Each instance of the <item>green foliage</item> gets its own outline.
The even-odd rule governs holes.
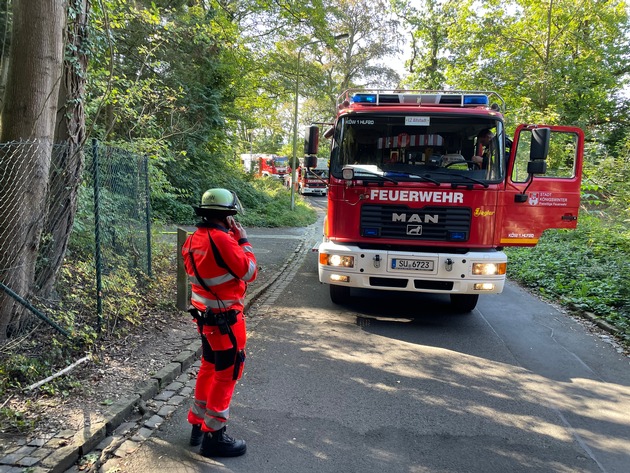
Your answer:
[[[613,121],[624,114],[615,110],[618,97],[615,93],[623,88],[625,81],[620,79],[628,68],[627,44],[629,21],[626,3],[621,0],[606,2],[576,2],[569,0],[538,2],[527,0],[443,1],[423,0],[420,5],[406,12],[413,30],[415,55],[411,66],[416,68],[408,80],[417,87],[447,86],[458,89],[481,90],[497,90],[507,101],[511,126],[520,122],[539,123],[568,123],[589,129]]]
[[[587,214],[581,216],[577,229],[573,231],[546,231],[536,247],[532,248],[507,248],[509,262],[508,267],[508,276],[528,287],[537,289],[541,295],[578,309],[591,312],[613,323],[630,335],[630,261],[628,257],[630,253],[630,230],[627,225],[616,222],[606,222]]]
[[[583,196],[587,204],[594,206],[599,210],[615,217],[617,221],[624,222],[627,226],[630,222],[630,155],[620,156],[607,155],[598,158],[596,162],[586,161],[583,171],[584,175],[583,186]]]
[[[4,357],[0,366],[0,371],[2,382],[0,386],[0,391],[3,392],[9,388],[18,388],[27,386],[39,378],[45,370],[45,368],[39,359],[35,359],[20,353],[15,354],[10,354]]]
[[[60,275],[60,286],[63,293],[62,305],[60,309],[53,310],[52,313],[63,326],[72,327],[74,343],[89,349],[93,347],[98,338],[96,314],[96,297],[94,283],[96,276],[93,260],[84,261],[71,259],[62,268]],[[103,323],[101,328],[107,336],[111,336],[118,330],[118,337],[124,332],[124,327],[139,323],[138,315],[141,311],[146,283],[145,277],[132,271],[129,267],[128,255],[118,255],[111,253],[111,249],[106,249],[105,259],[109,262],[102,277]]]
[[[443,89],[446,84],[445,72],[447,63],[447,57],[443,52],[447,46],[449,29],[453,27],[455,20],[452,5],[448,2],[441,2],[434,0],[426,0],[423,8],[417,8],[404,0],[393,0],[395,10],[401,15],[405,17],[412,26],[412,56],[406,64],[411,73],[405,79],[405,84],[422,89]]]
[[[0,423],[3,427],[2,431],[5,433],[17,433],[28,432],[33,429],[35,424],[34,420],[26,418],[23,413],[6,407],[0,407]]]
[[[238,218],[247,226],[272,227],[284,227],[304,226],[314,223],[317,217],[315,210],[305,203],[299,194],[294,193],[294,210],[291,210],[291,202],[290,191],[278,181],[272,178],[253,179],[251,183],[255,193],[247,195],[244,200],[239,196],[246,208],[246,214]]]
[[[77,345],[64,339],[59,339],[56,334],[46,334],[46,350],[40,349],[38,340],[20,340],[20,350],[8,351],[0,354],[0,399],[15,390],[20,390],[53,374],[60,366],[67,365],[75,354]],[[39,391],[52,396],[66,396],[73,389],[77,387],[76,383],[70,375],[62,378],[57,378],[45,384]],[[8,417],[10,422],[15,423],[15,427],[19,429],[21,417],[16,413],[12,413],[8,410],[0,414]],[[21,427],[27,427],[26,423]]]

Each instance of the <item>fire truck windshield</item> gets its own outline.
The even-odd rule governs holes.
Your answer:
[[[343,116],[338,120],[333,137],[330,171],[333,176],[341,178],[344,166],[353,165],[368,166],[382,176],[394,178],[398,181],[417,180],[418,176],[433,179],[439,182],[496,182],[503,179],[505,172],[505,132],[502,121],[492,117],[469,114],[425,113],[421,115],[414,110],[414,114],[358,114]],[[368,172],[364,177],[360,172],[354,174],[369,181]]]
[[[313,176],[314,177],[319,177],[325,179],[329,178],[328,177],[328,170],[324,169],[311,169],[306,173],[307,177]]]
[[[277,157],[273,158],[273,162],[274,166],[279,167],[287,167],[288,165],[288,157],[287,157],[279,156],[281,157]]]

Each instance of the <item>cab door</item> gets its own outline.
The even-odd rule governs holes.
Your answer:
[[[584,145],[584,133],[580,128],[560,126],[520,125],[516,130],[508,163],[505,190],[499,198],[499,217],[495,240],[497,246],[535,246],[545,229],[560,228],[572,229],[576,227],[579,208]],[[548,140],[544,147],[545,151],[541,151],[540,136],[543,129],[549,129]]]

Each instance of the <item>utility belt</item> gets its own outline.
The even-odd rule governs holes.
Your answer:
[[[230,333],[229,327],[233,325],[237,322],[240,310],[232,309],[225,310],[218,312],[212,312],[212,309],[208,308],[203,312],[191,306],[188,311],[197,322],[199,326],[217,326],[221,334],[226,334]]]
[[[238,350],[237,338],[231,328],[238,320],[238,316],[241,311],[235,309],[223,310],[219,312],[213,312],[208,308],[203,312],[191,306],[188,311],[196,321],[198,325],[199,331],[206,340],[209,348],[220,352],[231,349],[234,350],[233,354],[234,358],[233,365],[233,380],[238,380],[242,372],[242,367],[246,357],[244,349]],[[221,335],[221,339],[223,335],[227,335],[232,346],[219,348],[212,342],[216,340],[211,333],[204,337],[203,326],[217,327]],[[206,358],[205,347],[203,357]]]

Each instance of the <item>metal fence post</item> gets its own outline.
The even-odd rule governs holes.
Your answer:
[[[151,231],[151,217],[150,194],[149,168],[148,163],[148,158],[145,154],[143,161],[145,174],[145,199],[146,221],[147,243],[147,273],[150,279],[152,276],[152,253],[151,242],[152,238]]]
[[[95,259],[96,279],[97,313],[97,333],[100,333],[102,328],[102,278],[101,255],[100,228],[100,202],[99,197],[100,193],[99,170],[98,147],[98,141],[93,138],[92,141],[93,167],[94,208],[95,242]]]
[[[177,299],[176,304],[178,309],[185,311],[187,310],[190,302],[190,296],[188,278],[185,268],[181,250],[188,236],[188,232],[185,228],[177,227],[177,274],[176,278],[177,292]]]

